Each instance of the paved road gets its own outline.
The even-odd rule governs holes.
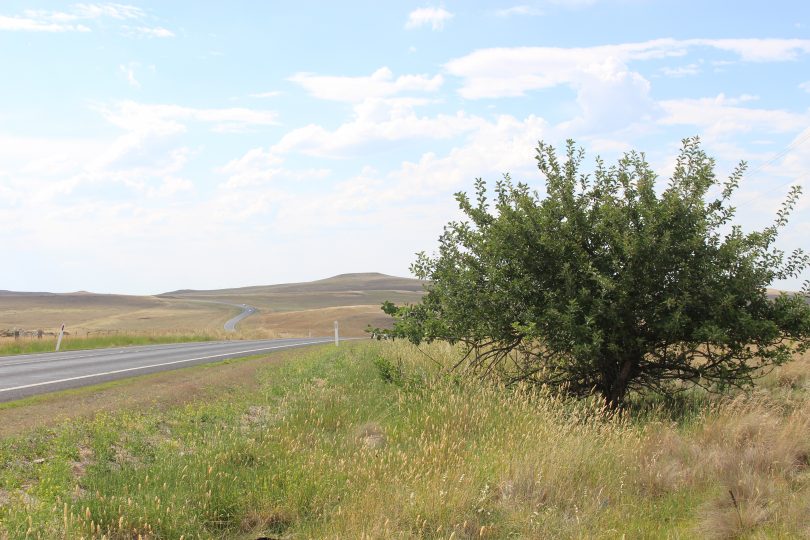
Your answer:
[[[215,300],[205,300],[186,298],[181,296],[161,295],[162,298],[166,298],[180,300],[187,302],[192,302],[223,305],[240,308],[242,311],[239,315],[227,321],[224,325],[224,330],[233,332],[236,328],[236,324],[251,315],[255,314],[258,310],[257,308],[244,304],[238,304]]]
[[[242,308],[243,311],[235,317],[229,320],[225,323],[224,328],[227,331],[235,331],[236,324],[242,320],[255,313],[256,313],[257,309],[253,307],[246,304],[227,304]]]
[[[333,338],[297,338],[287,339],[243,341],[224,341],[145,346],[0,357],[0,402],[9,401],[27,396],[100,383],[123,378],[224,360],[308,345],[333,342]]]

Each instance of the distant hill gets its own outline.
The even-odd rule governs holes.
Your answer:
[[[422,293],[424,281],[414,279],[392,276],[379,273],[349,273],[309,282],[305,282],[210,290],[194,290],[186,289],[160,294],[159,297],[195,296],[268,294],[281,293],[345,292],[354,291],[398,291],[417,292]]]
[[[272,331],[279,335],[306,335],[311,331],[316,335],[328,335],[332,327],[332,321],[341,320],[342,335],[364,336],[365,326],[389,326],[392,320],[380,310],[382,302],[388,300],[398,304],[419,302],[423,294],[424,281],[375,273],[352,273],[339,275],[317,281],[211,290],[180,290],[158,295],[161,299],[200,302],[218,302],[234,304],[246,304],[259,308],[259,313],[246,319],[241,328],[246,331]]]
[[[342,335],[363,335],[366,325],[379,326],[389,324],[390,320],[379,308],[386,299],[398,304],[418,302],[423,293],[423,281],[374,273],[356,273],[339,275],[316,281],[212,290],[197,290],[185,289],[152,296],[136,296],[88,293],[84,291],[65,293],[0,291],[0,329],[55,329],[65,322],[70,331],[77,334],[108,331],[139,332],[187,332],[205,330],[221,330],[223,323],[241,311],[236,305],[247,304],[258,308],[259,312],[240,323],[239,328],[246,335],[254,337],[288,337],[306,335],[330,335],[333,320],[341,320]]]
[[[33,296],[52,296],[56,293],[38,292],[21,292],[4,290],[0,290],[0,297],[10,297]]]

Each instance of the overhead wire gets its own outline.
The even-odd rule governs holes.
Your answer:
[[[810,126],[804,130],[804,134],[768,160],[760,164],[749,173],[745,175],[749,180],[754,177],[766,167],[773,164],[782,159],[802,144],[810,139]],[[771,194],[780,189],[789,185],[794,184],[798,181],[802,181],[810,176],[810,170],[796,177],[775,186],[771,186],[764,192],[735,205],[738,208],[749,206],[758,200],[764,194]]]

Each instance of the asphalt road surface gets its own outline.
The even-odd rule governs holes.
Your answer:
[[[49,353],[0,357],[0,402],[9,401],[37,394],[84,386],[135,376],[235,358],[309,345],[333,342],[333,338],[294,338],[267,340],[202,342]]]
[[[243,309],[242,313],[233,318],[229,320],[225,323],[224,328],[227,331],[235,331],[236,324],[242,320],[255,313],[257,309],[251,306],[244,304],[227,304],[232,305]]]

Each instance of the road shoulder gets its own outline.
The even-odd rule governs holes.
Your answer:
[[[300,353],[299,349],[290,349],[239,359],[234,359],[126,379],[82,388],[51,393],[0,404],[0,438],[21,433],[31,429],[52,427],[77,418],[83,418],[124,409],[165,408],[223,395],[235,389],[258,387],[256,372],[269,365],[287,361]]]

